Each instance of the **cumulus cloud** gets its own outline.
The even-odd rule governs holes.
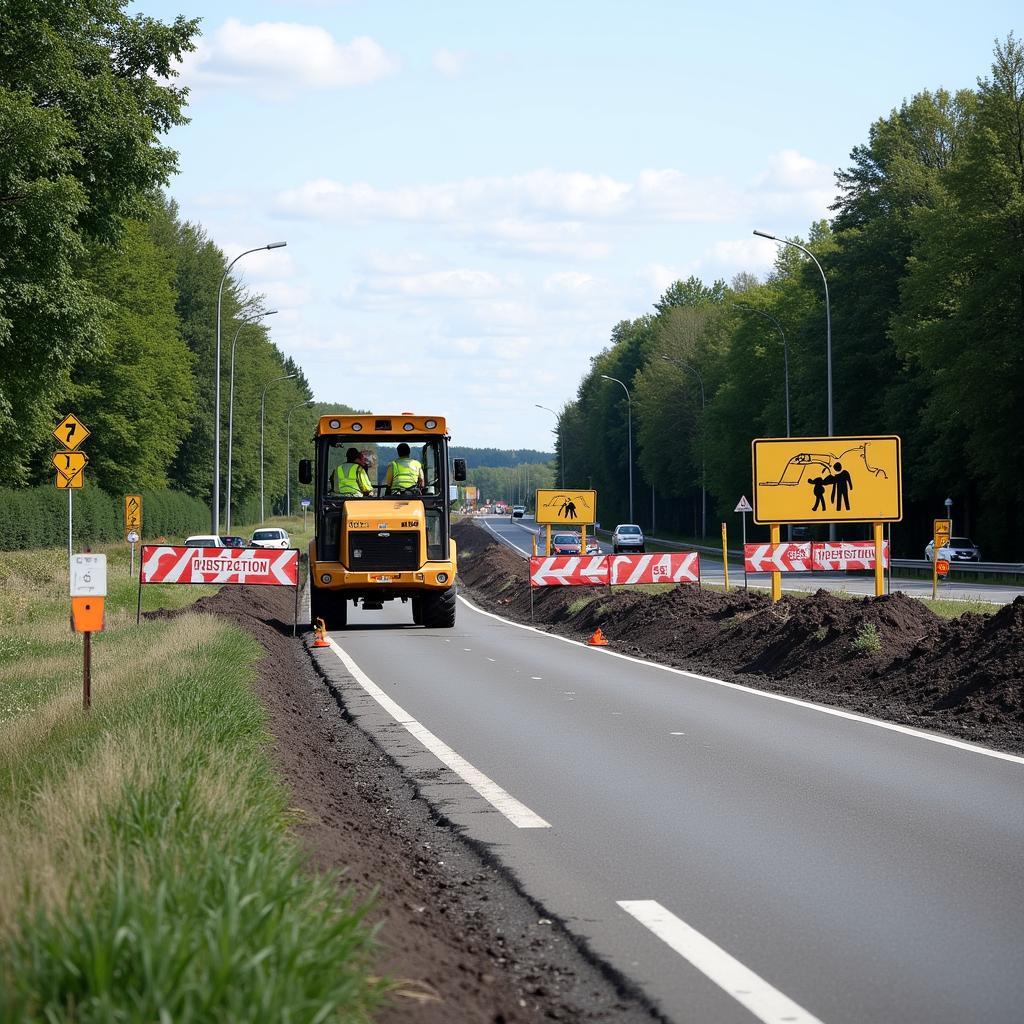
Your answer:
[[[372,38],[362,36],[340,43],[323,27],[289,22],[260,22],[248,25],[231,18],[199,42],[195,51],[186,55],[181,63],[181,74],[186,84],[204,87],[246,87],[258,89],[262,93],[288,93],[296,89],[338,89],[368,83],[395,73],[400,65],[397,59]]]
[[[502,286],[498,277],[487,271],[467,269],[449,269],[410,274],[396,274],[363,277],[357,286],[359,290],[377,293],[386,293],[421,299],[477,299],[497,294]]]
[[[464,68],[468,55],[465,51],[454,51],[443,48],[436,51],[433,55],[432,61],[434,69],[444,77],[453,78],[461,74]]]

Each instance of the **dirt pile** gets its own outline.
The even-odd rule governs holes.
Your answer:
[[[546,587],[530,593],[526,561],[478,526],[467,521],[457,525],[461,581],[482,607],[581,640],[599,626],[616,650],[759,688],[852,710],[899,723],[931,729],[1024,754],[1024,597],[990,616],[967,613],[954,620],[941,619],[920,602],[899,593],[879,598],[842,598],[823,590],[804,597],[786,596],[774,606],[762,592],[717,592],[684,585],[659,594],[625,589]]]

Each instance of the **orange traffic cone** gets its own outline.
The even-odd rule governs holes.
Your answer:
[[[314,629],[315,637],[312,646],[316,648],[330,647],[330,644],[326,635],[326,628],[323,618],[317,618]]]
[[[592,646],[607,646],[609,642],[599,626],[594,632],[587,643]]]

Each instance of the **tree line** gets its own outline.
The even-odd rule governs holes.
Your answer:
[[[921,558],[933,518],[945,515],[944,499],[953,499],[954,533],[972,535],[988,560],[1024,559],[1024,538],[1016,526],[1024,500],[1024,354],[1024,47],[1012,35],[995,45],[991,72],[972,89],[923,91],[875,122],[838,175],[832,218],[811,225],[804,243],[823,266],[831,299],[834,421],[835,435],[899,434],[903,441],[904,520],[891,530],[895,554]],[[617,377],[630,387],[633,415],[634,519],[658,525],[690,536],[700,533],[702,483],[707,495],[709,535],[751,488],[752,438],[787,436],[785,376],[788,360],[790,433],[793,437],[826,435],[826,312],[820,271],[798,249],[780,244],[774,268],[764,281],[748,274],[709,285],[694,277],[671,285],[649,313],[618,324],[559,418],[558,442],[568,485],[597,487],[603,519],[622,520],[628,514],[627,401],[621,387],[601,377]],[[843,536],[867,536],[863,527],[850,526]]]
[[[178,17],[170,23],[126,12],[127,0],[11,0],[0,4],[0,322],[0,482],[19,489],[52,481],[53,426],[71,410],[88,426],[86,485],[115,494],[171,488],[209,504],[213,486],[214,371],[217,291],[229,261],[200,226],[182,219],[175,203],[162,193],[176,168],[176,153],[160,140],[171,127],[185,124],[186,90],[174,84],[173,63],[194,47],[199,21]],[[292,438],[310,438],[317,413],[303,371],[270,340],[262,296],[246,290],[230,275],[223,288],[221,385],[222,491],[225,482],[231,342],[237,334],[232,489],[235,522],[253,522],[258,513],[260,470],[260,400],[268,380],[295,374],[266,388],[265,472],[267,509],[279,510],[286,490],[286,417],[291,409]]]

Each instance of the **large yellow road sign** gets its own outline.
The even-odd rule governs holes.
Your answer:
[[[141,530],[142,522],[142,496],[137,494],[133,494],[124,496],[124,526],[126,534],[132,531],[137,531]]]
[[[84,487],[84,470],[70,479],[59,472],[55,475],[55,487],[58,489],[80,489]]]
[[[576,525],[593,525],[596,521],[597,492],[593,490],[540,489],[536,491],[535,520],[537,524],[569,526]]]
[[[759,523],[898,522],[902,517],[901,484],[901,444],[898,436],[763,439],[752,441],[754,497],[754,521]]]
[[[67,414],[52,432],[66,450],[73,451],[90,436],[91,431],[73,414]]]
[[[57,486],[78,488],[83,485],[80,481],[84,480],[84,469],[88,462],[88,459],[84,452],[70,451],[62,451],[54,454],[51,460],[52,464],[57,471]],[[62,479],[67,482],[61,484]]]

